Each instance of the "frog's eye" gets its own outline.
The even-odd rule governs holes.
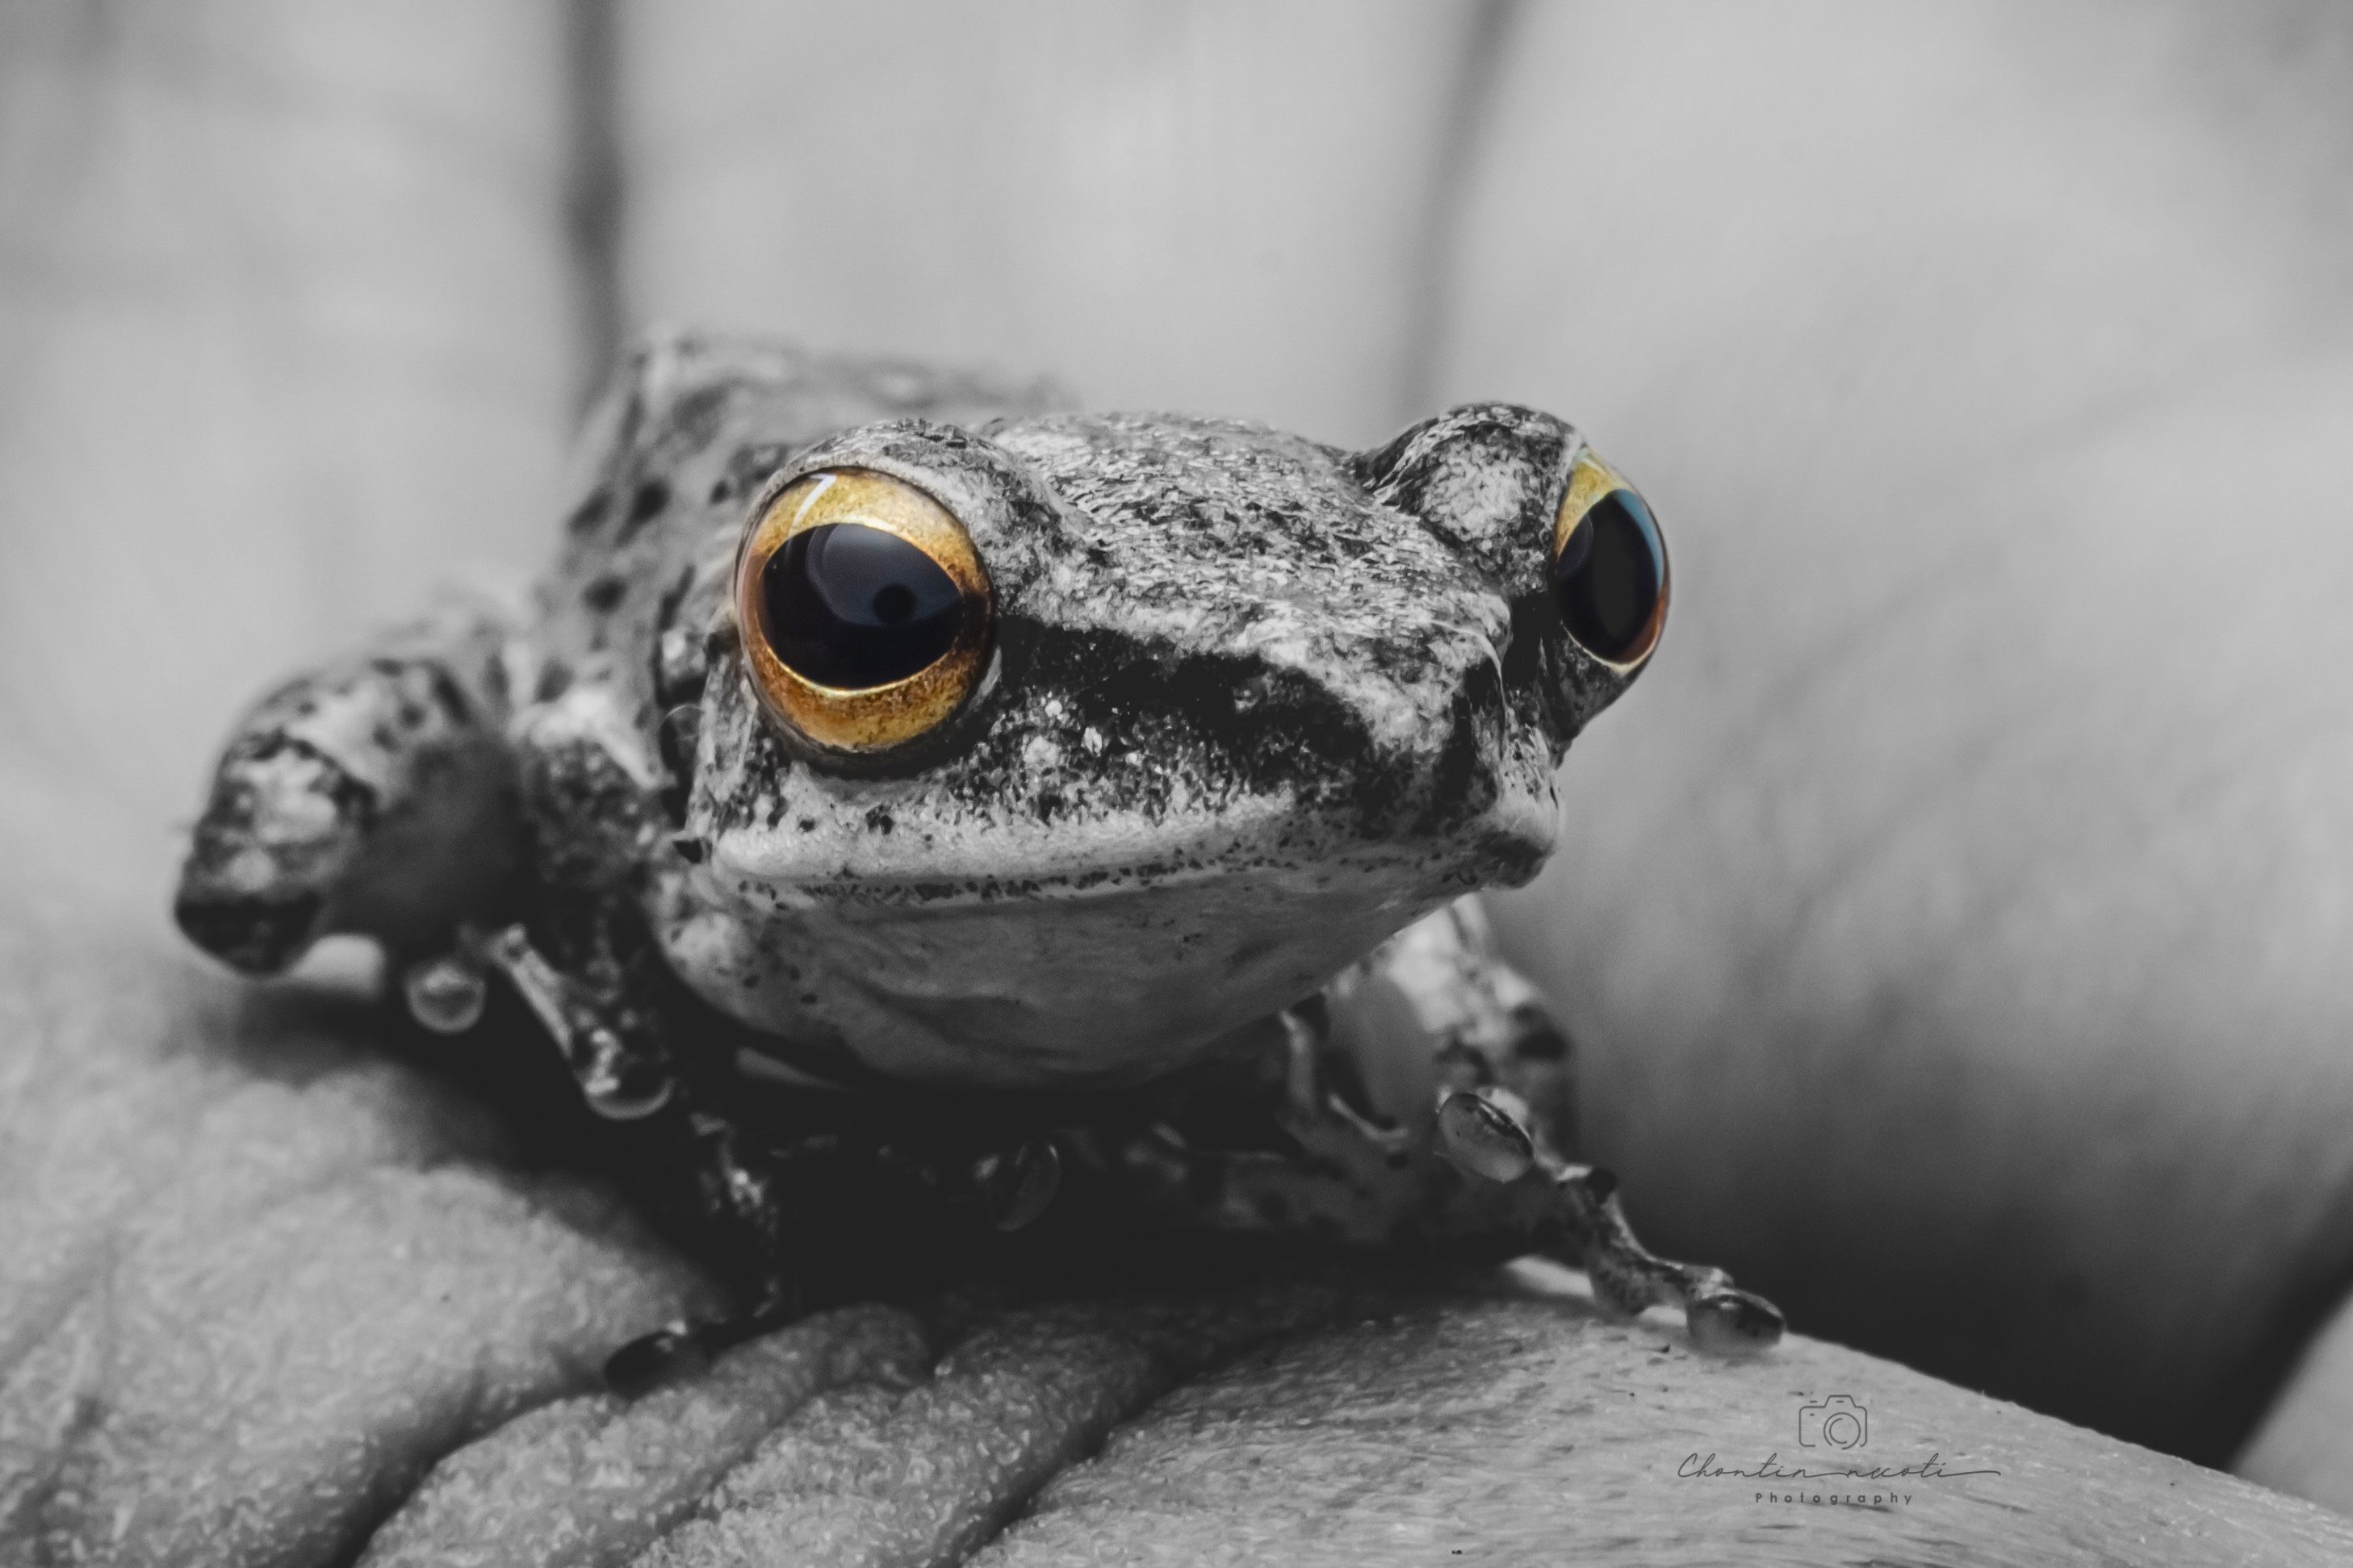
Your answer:
[[[1577,458],[1554,525],[1552,595],[1569,636],[1591,656],[1612,666],[1630,667],[1641,663],[1654,648],[1663,625],[1669,599],[1669,566],[1662,536],[1646,502],[1621,477],[1588,451]]]
[[[770,713],[809,742],[829,750],[858,753],[881,752],[928,735],[957,712],[978,688],[987,662],[993,617],[993,591],[976,550],[957,520],[923,490],[878,472],[845,468],[805,476],[777,493],[750,527],[737,567],[736,603],[754,684]]]

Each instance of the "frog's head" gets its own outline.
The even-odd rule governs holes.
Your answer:
[[[699,863],[682,876],[667,943],[700,990],[775,1033],[839,1042],[884,1070],[911,1078],[1027,1086],[1118,1081],[1161,1071],[1223,1032],[1293,1002],[1419,914],[1469,890],[1530,879],[1556,840],[1555,767],[1573,736],[1639,673],[1655,644],[1668,597],[1664,549],[1645,505],[1557,418],[1493,403],[1459,408],[1355,455],[1246,424],[1167,416],[1057,415],[967,430],[906,420],[857,428],[807,449],[769,480],[751,511],[734,573],[733,655],[712,662],[687,826]]]

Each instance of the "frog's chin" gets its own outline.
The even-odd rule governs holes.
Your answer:
[[[1104,1089],[1154,1078],[1198,1056],[1220,1037],[1314,994],[1346,965],[1427,910],[1502,877],[1499,864],[1475,868],[1394,854],[1323,857],[1308,866],[1224,861],[1209,873],[1082,880],[1066,889],[1000,878],[988,893],[919,882],[802,891],[727,875],[721,862],[657,882],[650,913],[673,971],[705,1000],[759,1032],[844,1054],[866,1070],[912,1083],[1012,1089]]]

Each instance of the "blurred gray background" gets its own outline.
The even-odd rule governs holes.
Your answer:
[[[1464,4],[860,4],[6,0],[0,7],[0,810],[54,827],[41,852],[163,891],[216,741],[262,685],[458,579],[523,579],[552,547],[571,423],[622,334],[660,321],[1053,374],[1091,403],[1249,416],[1354,446],[1467,397],[1519,398],[1574,419],[1654,500],[1676,556],[1673,622],[1651,673],[1571,754],[1556,867],[1507,908],[1513,948],[1557,1000],[1584,1049],[1589,1137],[1659,1245],[1727,1264],[1820,1332],[2210,1462],[2232,1458],[2353,1268],[2353,14],[2338,6]],[[2353,1330],[2323,1345],[2246,1466],[2282,1485],[2353,1500]]]

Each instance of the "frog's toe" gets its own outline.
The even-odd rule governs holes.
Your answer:
[[[698,1375],[711,1364],[712,1352],[705,1338],[682,1323],[673,1323],[627,1343],[607,1359],[603,1372],[607,1389],[623,1399],[636,1399],[659,1388]]]
[[[501,974],[541,1022],[574,1075],[586,1105],[601,1116],[613,1121],[638,1121],[651,1116],[670,1103],[677,1083],[655,1041],[630,1042],[616,1026],[610,1007],[537,951],[528,931],[519,924],[467,938],[459,961]]]
[[[1618,1179],[1607,1169],[1570,1165],[1540,1151],[1540,1161],[1552,1183],[1556,1208],[1543,1249],[1588,1274],[1598,1303],[1610,1313],[1630,1317],[1655,1304],[1682,1308],[1694,1348],[1714,1354],[1749,1354],[1778,1344],[1787,1326],[1783,1314],[1766,1299],[1734,1286],[1723,1268],[1675,1261],[1651,1253],[1632,1232],[1618,1198]]]
[[[1586,1238],[1578,1258],[1602,1306],[1630,1317],[1654,1304],[1682,1308],[1694,1348],[1708,1353],[1739,1355],[1763,1352],[1779,1342],[1787,1324],[1781,1311],[1762,1297],[1732,1285],[1729,1276],[1720,1268],[1675,1261],[1653,1255],[1634,1237],[1613,1196],[1614,1183],[1570,1180],[1560,1188],[1582,1212],[1576,1224]]]
[[[301,954],[313,939],[323,900],[315,893],[299,890],[274,897],[238,890],[193,877],[185,880],[173,904],[174,922],[195,944],[243,973],[263,975],[281,973]]]
[[[1451,1163],[1469,1173],[1497,1184],[1514,1183],[1537,1166],[1540,1143],[1525,1104],[1509,1091],[1490,1086],[1450,1094],[1438,1108],[1436,1125],[1439,1150]]]
[[[1693,1297],[1685,1308],[1688,1331],[1695,1349],[1721,1355],[1746,1355],[1767,1350],[1778,1343],[1786,1329],[1786,1318],[1776,1306],[1755,1293],[1728,1286]]]
[[[1001,1233],[1025,1229],[1043,1215],[1060,1191],[1062,1171],[1059,1149],[1050,1138],[1037,1138],[1005,1151],[987,1153],[974,1163],[970,1175],[990,1225]]]
[[[470,1031],[483,1015],[488,1002],[489,980],[482,967],[460,953],[451,952],[411,965],[403,975],[403,996],[411,1016],[422,1026],[438,1034],[453,1035]]]

